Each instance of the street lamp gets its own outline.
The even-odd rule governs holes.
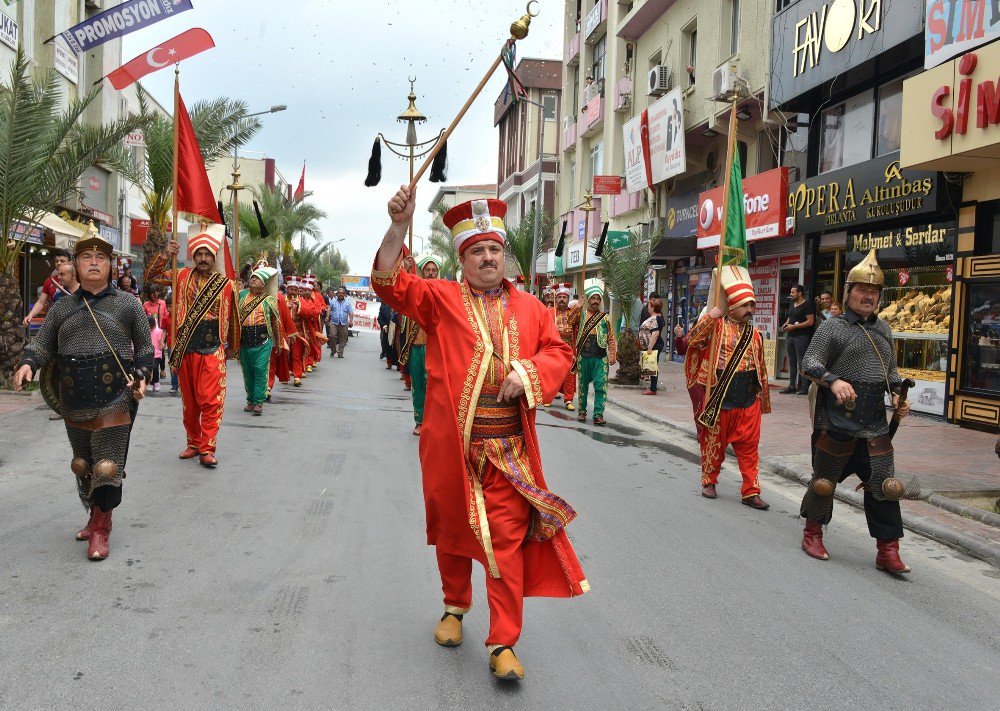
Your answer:
[[[233,208],[233,257],[238,266],[240,259],[238,247],[239,245],[239,219],[238,192],[246,187],[239,182],[240,173],[238,167],[238,143],[234,143],[233,169],[232,173],[233,183],[225,187],[232,192]],[[246,118],[285,111],[288,105],[280,104],[278,105],[273,105],[267,110],[247,114],[242,118]]]

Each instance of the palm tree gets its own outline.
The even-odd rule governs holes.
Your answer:
[[[314,194],[307,190],[300,200],[290,199],[279,188],[262,184],[250,189],[258,203],[265,228],[269,234],[267,238],[262,238],[258,221],[252,210],[242,206],[240,212],[240,261],[253,260],[264,250],[270,255],[282,254],[282,270],[286,275],[296,270],[305,270],[295,259],[296,254],[307,255],[307,237],[318,241],[323,236],[318,221],[327,217],[327,213],[306,200]],[[294,247],[294,239],[297,235],[299,239],[298,251]],[[227,211],[227,219],[231,219],[231,206]]]
[[[532,260],[538,256],[534,250],[534,224],[536,207],[532,206],[523,216],[519,224],[507,230],[507,252],[516,263],[521,274],[527,282],[531,276]],[[554,225],[554,219],[547,213],[543,211],[539,216],[539,254],[541,251],[547,235],[551,233]],[[533,290],[533,286],[529,285],[529,290]]]
[[[628,241],[623,247],[616,249],[605,249],[601,257],[603,277],[611,292],[621,305],[625,326],[619,338],[617,381],[624,384],[637,384],[640,376],[640,354],[632,321],[633,311],[632,307],[638,299],[648,267],[650,257],[658,241],[658,237],[645,240],[633,231],[629,231]]]
[[[173,119],[151,110],[144,91],[139,86],[138,97],[140,111],[148,117],[143,129],[146,146],[146,161],[143,178],[137,182],[143,192],[144,200],[142,208],[150,218],[150,227],[144,249],[145,264],[149,265],[153,258],[164,249],[167,239],[165,228],[171,219],[173,158]],[[197,102],[189,110],[192,124],[206,169],[237,146],[245,144],[261,129],[259,118],[245,116],[248,112],[245,102],[223,97]]]
[[[20,48],[11,66],[9,83],[0,86],[0,231],[4,237],[0,241],[0,385],[7,387],[27,340],[21,325],[22,305],[14,270],[23,244],[22,240],[8,238],[16,220],[36,226],[42,216],[64,202],[69,195],[80,194],[79,178],[89,166],[99,163],[130,178],[136,177],[133,162],[123,143],[126,135],[142,126],[145,117],[130,115],[106,125],[83,124],[83,115],[100,93],[100,88],[65,103],[56,74],[50,70],[30,79],[28,60]]]
[[[328,249],[319,258],[317,262],[312,268],[318,279],[328,286],[335,285],[340,285],[342,275],[350,273],[350,268],[348,262],[337,249]]]
[[[449,208],[445,205],[439,203],[434,209],[434,216],[430,227],[431,231],[428,242],[432,252],[441,256],[440,272],[440,278],[455,280],[460,267],[458,253],[450,230],[444,224],[443,217]]]

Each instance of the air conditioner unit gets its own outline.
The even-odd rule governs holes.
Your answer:
[[[615,111],[620,111],[628,109],[632,103],[631,93],[620,93],[617,97],[615,107]]]
[[[671,72],[669,67],[664,65],[656,65],[648,73],[647,96],[660,96],[666,93],[670,90],[671,78]]]
[[[713,73],[712,87],[712,99],[719,101],[730,101],[745,88],[746,82],[737,59],[733,59],[716,68]]]

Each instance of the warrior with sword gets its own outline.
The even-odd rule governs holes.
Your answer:
[[[53,373],[52,365],[58,362],[58,384],[43,383],[43,392],[58,389],[57,407],[63,416],[73,455],[70,467],[75,476],[79,497],[91,515],[86,526],[76,534],[77,540],[88,540],[88,559],[102,560],[108,557],[113,510],[122,502],[122,486],[132,426],[154,364],[154,352],[146,315],[139,301],[132,294],[118,290],[111,282],[112,245],[100,237],[92,222],[89,231],[75,246],[74,260],[80,286],[73,294],[67,294],[52,306],[35,340],[25,349],[13,382],[16,391],[40,372]]]
[[[894,476],[894,459],[891,439],[901,419],[910,412],[906,397],[906,382],[898,374],[892,333],[888,324],[876,315],[885,277],[873,251],[848,273],[844,314],[821,323],[803,359],[803,373],[821,387],[815,410],[812,438],[813,477],[799,511],[806,521],[801,548],[809,555],[822,561],[830,558],[823,542],[822,526],[831,522],[836,484],[855,472],[862,481],[865,513],[870,534],[877,542],[876,568],[894,574],[910,572],[899,556],[899,543],[903,530],[899,501],[905,488]],[[884,399],[889,392],[895,412],[891,421],[887,420]]]

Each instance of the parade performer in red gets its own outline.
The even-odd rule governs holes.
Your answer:
[[[179,455],[182,460],[198,456],[202,466],[213,467],[219,463],[216,457],[217,436],[223,414],[226,391],[226,360],[239,357],[240,326],[236,311],[236,282],[227,278],[224,263],[216,259],[225,239],[225,226],[220,224],[191,225],[188,238],[188,257],[196,266],[182,268],[177,275],[177,292],[174,297],[177,325],[176,337],[169,364],[178,373],[187,443],[186,449]],[[165,252],[158,255],[149,266],[145,275],[145,283],[170,284],[173,276],[167,265],[179,250],[177,242],[171,240]]]
[[[577,513],[545,485],[534,422],[535,408],[553,397],[573,363],[573,352],[556,331],[554,321],[541,302],[504,279],[505,203],[497,200],[476,200],[453,207],[443,218],[451,229],[464,275],[463,282],[425,279],[401,269],[402,245],[415,208],[415,192],[404,186],[389,202],[391,225],[376,256],[371,284],[383,301],[417,322],[426,333],[427,395],[419,445],[429,545],[435,545],[444,598],[444,614],[435,629],[435,641],[446,647],[462,643],[462,618],[472,607],[471,562],[477,559],[487,571],[486,586],[490,611],[489,666],[497,678],[522,679],[525,671],[512,650],[520,636],[524,596],[572,597],[590,589],[564,529]]]
[[[727,445],[733,445],[742,477],[742,504],[764,511],[770,507],[761,497],[758,478],[761,414],[771,412],[762,337],[752,323],[756,297],[749,274],[744,267],[729,265],[721,268],[721,286],[727,298],[728,312],[724,315],[720,307],[714,307],[698,321],[686,337],[685,374],[693,405],[702,462],[702,496],[711,499],[717,498],[716,488]],[[714,372],[710,372],[713,340],[719,353]],[[710,376],[712,380],[711,394],[705,402]]]
[[[555,294],[555,305],[549,310],[562,340],[575,350],[578,332],[580,327],[581,314],[579,307],[568,307],[571,295],[571,284],[560,284]],[[570,370],[565,376],[564,380],[559,389],[564,401],[566,409],[571,411],[575,410],[574,399],[577,387],[577,374],[575,370]],[[544,405],[549,407],[549,402]]]
[[[288,349],[273,349],[269,368],[268,387],[265,399],[269,401],[271,397],[271,393],[276,379],[283,383],[288,383],[291,378],[291,351],[292,345],[297,336],[295,324],[289,306],[288,298],[280,290],[276,295],[278,313],[281,323],[281,328],[286,337],[289,347]]]
[[[304,277],[299,276],[291,280],[288,286],[289,298],[289,305],[296,337],[291,341],[291,360],[293,383],[295,387],[301,386],[301,381],[305,376],[312,350],[313,334],[311,323],[319,314],[318,307],[311,297],[312,289]]]
[[[313,334],[311,345],[310,358],[312,367],[316,366],[322,359],[323,346],[329,341],[323,326],[328,308],[327,302],[323,296],[321,282],[313,275],[308,275],[310,291],[308,295],[319,310],[310,322],[309,326]]]

